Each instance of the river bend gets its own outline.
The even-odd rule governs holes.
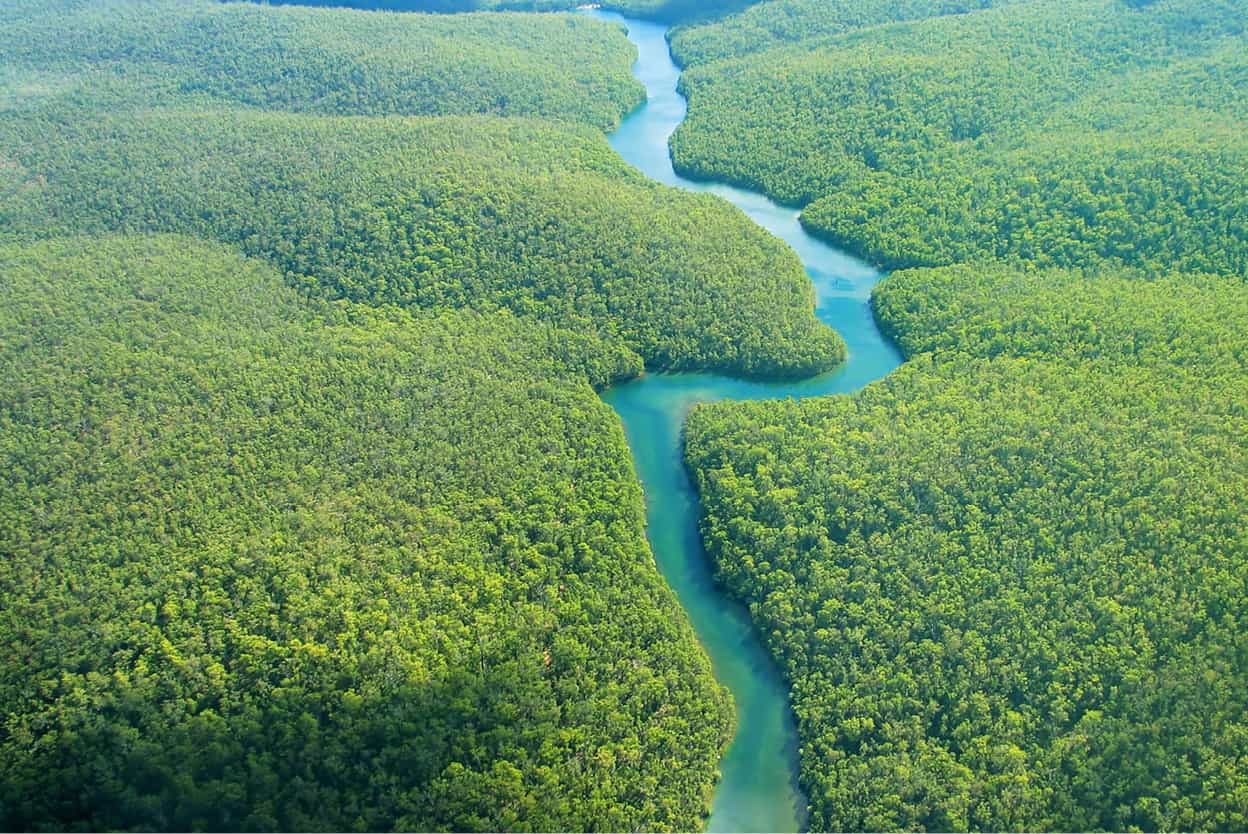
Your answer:
[[[761,226],[786,241],[803,261],[816,290],[818,318],[840,332],[849,347],[849,360],[832,372],[800,382],[766,383],[706,374],[651,374],[609,390],[603,397],[620,415],[646,497],[648,536],[660,569],[687,612],[700,641],[710,656],[716,678],[732,692],[737,712],[737,732],[721,762],[721,775],[708,822],[708,831],[796,831],[805,827],[806,803],[797,784],[797,737],[786,685],[754,631],[746,609],[723,593],[714,583],[698,530],[699,501],[682,459],[682,427],[690,406],[700,402],[811,396],[851,392],[885,375],[902,361],[899,352],[880,332],[869,309],[870,290],[882,276],[868,265],[808,235],[800,225],[797,210],[783,207],[756,193],[724,185],[687,180],[674,173],[667,140],[686,115],[686,101],[676,90],[680,72],[670,56],[665,26],[596,10],[594,16],[623,24],[640,54],[632,72],[647,88],[648,102],[629,116],[609,138],[611,145],[631,164],[654,180],[687,190],[712,193],[736,205]]]

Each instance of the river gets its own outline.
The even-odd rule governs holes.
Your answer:
[[[718,195],[737,206],[760,225],[787,242],[802,259],[816,290],[818,317],[841,333],[849,348],[849,361],[830,373],[799,382],[767,383],[706,374],[652,374],[608,390],[603,397],[620,415],[646,496],[649,539],[660,569],[688,613],[698,637],[711,658],[716,678],[731,691],[737,710],[738,730],[721,763],[721,774],[708,823],[708,831],[797,831],[805,827],[806,803],[797,784],[797,736],[786,685],[752,628],[746,609],[716,588],[698,531],[699,499],[683,464],[681,432],[689,407],[700,402],[810,396],[851,392],[883,376],[900,364],[901,354],[879,331],[869,308],[869,293],[881,274],[868,265],[813,238],[800,227],[797,210],[780,206],[761,195],[725,185],[690,181],[674,173],[667,140],[686,115],[686,100],[676,91],[680,72],[671,58],[662,25],[595,10],[594,16],[623,24],[640,54],[632,72],[647,88],[648,102],[628,117],[608,139],[623,158],[651,178],[671,186]]]

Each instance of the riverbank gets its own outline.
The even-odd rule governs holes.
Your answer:
[[[801,259],[814,285],[817,317],[841,333],[849,348],[848,361],[829,373],[796,382],[749,381],[708,374],[654,374],[607,390],[603,397],[620,415],[646,497],[648,534],[660,570],[679,598],[713,664],[717,679],[732,692],[737,712],[737,732],[721,763],[721,777],[706,828],[711,831],[797,831],[805,826],[806,802],[797,783],[798,739],[786,685],[756,634],[747,610],[717,587],[699,534],[700,501],[682,461],[682,428],[690,407],[701,402],[812,396],[852,392],[888,373],[902,362],[900,353],[880,331],[869,306],[870,292],[882,275],[868,265],[816,239],[803,229],[796,209],[778,205],[762,195],[715,182],[694,182],[674,172],[667,140],[686,115],[685,101],[678,91],[680,72],[669,53],[665,26],[596,10],[594,16],[624,24],[639,55],[633,75],[646,86],[648,102],[630,115],[608,139],[625,160],[656,181],[685,190],[715,194],[739,207],[754,221],[789,244]]]

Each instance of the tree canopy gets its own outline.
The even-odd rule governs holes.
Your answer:
[[[784,45],[893,22],[917,20],[951,14],[960,14],[1020,0],[764,0],[750,5],[739,12],[711,22],[695,22],[675,28],[670,39],[673,55],[680,64],[689,66],[719,59],[734,58]]]
[[[815,319],[810,285],[794,255],[723,202],[652,184],[625,166],[602,136],[641,96],[628,71],[634,53],[619,28],[576,16],[460,15],[440,18],[164,0],[33,3],[0,1],[0,677],[0,827],[15,829],[326,830],[685,830],[701,827],[733,719],[732,706],[655,564],[644,536],[642,499],[618,419],[594,391],[650,366],[796,375],[832,366],[845,354],[839,337]]]
[[[427,317],[301,298],[272,267],[219,245],[178,237],[108,237],[0,246],[0,600],[0,825],[5,828],[308,829],[687,829],[699,826],[714,769],[731,728],[732,712],[644,541],[642,499],[617,419],[588,384],[585,356],[602,378],[632,371],[629,352],[500,313],[446,312]],[[569,338],[582,340],[575,362],[557,357]]]
[[[82,116],[58,105],[45,112],[22,111],[0,119],[0,134],[10,160],[8,200],[0,194],[0,232],[18,236],[110,231],[177,231],[229,243],[275,264],[293,284],[327,297],[426,308],[502,309],[624,339],[653,368],[724,368],[746,374],[800,375],[832,366],[844,355],[840,337],[815,319],[813,292],[799,261],[786,247],[722,201],[657,185],[636,174],[592,130],[494,118],[372,119],[175,108]]]
[[[691,112],[671,141],[678,169],[693,176],[730,179],[805,207],[803,222],[813,231],[887,268],[958,263],[993,258],[1075,268],[1097,263],[1248,274],[1248,204],[1242,174],[1248,159],[1248,9],[1241,0],[1163,0],[1138,8],[1116,0],[1042,0],[829,34],[835,18],[794,17],[796,30],[812,33],[753,53],[694,64],[682,79]],[[689,61],[719,45],[735,52],[733,20],[681,33],[675,43],[689,43]]]
[[[15,98],[52,89],[98,109],[120,100],[162,105],[183,97],[259,108],[337,115],[431,115],[482,114],[541,117],[610,128],[644,99],[644,90],[629,72],[636,53],[618,28],[584,16],[519,14],[431,15],[389,14],[196,0],[103,0],[99,2],[0,0],[0,59],[16,73]]]
[[[585,5],[584,0],[268,0],[280,4],[319,6],[346,6],[363,9],[445,13],[458,12],[514,10],[539,11],[569,10]],[[670,23],[714,18],[747,7],[753,0],[608,0],[596,5],[632,16],[654,19]]]
[[[886,279],[874,298],[878,316],[911,357],[898,371],[853,397],[699,406],[688,420],[686,455],[703,495],[705,540],[720,579],[745,602],[790,681],[802,740],[801,771],[816,830],[1236,830],[1248,823],[1248,669],[1241,637],[1248,622],[1247,459],[1242,441],[1248,423],[1248,290],[1237,277],[1021,271],[995,265],[907,271]]]
[[[721,582],[745,603],[791,684],[801,740],[801,775],[816,830],[1236,830],[1248,824],[1248,663],[1240,637],[1248,620],[1247,460],[1242,441],[1248,417],[1248,225],[1245,7],[1235,0],[1130,4],[1106,0],[1043,0],[948,15],[946,4],[905,4],[815,15],[829,5],[775,0],[714,25],[677,32],[691,111],[671,143],[679,168],[698,176],[729,177],[803,206],[807,227],[887,267],[939,266],[895,272],[872,295],[877,322],[908,356],[902,368],[853,397],[698,406],[686,427],[686,457],[703,495],[703,537]]]

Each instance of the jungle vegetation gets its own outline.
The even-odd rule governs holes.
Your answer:
[[[163,0],[43,3],[0,1],[0,621],[0,827],[5,829],[322,830],[687,830],[701,827],[734,714],[644,541],[642,497],[618,420],[594,390],[652,367],[720,368],[746,374],[804,374],[836,363],[844,344],[814,318],[811,289],[795,256],[724,203],[659,187],[628,169],[601,136],[641,95],[628,72],[633,53],[619,28],[569,16],[410,16]]]
[[[810,286],[791,252],[718,201],[654,186],[624,166],[600,136],[641,99],[620,30],[579,16],[498,13],[436,16],[173,0],[0,0],[0,753],[0,827],[101,829],[687,829],[700,827],[733,712],[645,546],[642,502],[618,422],[593,391],[648,367],[791,377],[829,368],[845,356],[841,340],[813,319]],[[810,228],[886,267],[905,267],[875,293],[876,316],[910,361],[856,397],[698,407],[689,420],[686,454],[705,500],[704,537],[722,583],[746,603],[792,686],[813,829],[1242,829],[1248,826],[1246,599],[1248,244],[1248,12],[1242,0],[1068,0],[860,3],[767,0],[751,10],[673,33],[692,110],[672,144],[681,171],[752,185],[801,206]],[[628,12],[675,20],[740,8],[674,0],[626,0]]]
[[[961,14],[1018,0],[764,0],[749,6],[737,13],[709,22],[685,24],[674,29],[670,39],[673,56],[683,67],[719,59],[739,57],[779,46],[893,22],[918,20],[950,14]]]
[[[750,375],[799,375],[830,367],[843,357],[843,342],[813,317],[813,291],[796,255],[725,202],[656,185],[630,169],[594,130],[494,118],[376,119],[181,109],[82,115],[57,107],[48,112],[23,111],[0,120],[0,140],[10,161],[0,202],[0,235],[55,234],[116,231],[180,232],[233,244],[276,265],[292,284],[327,297],[426,308],[502,309],[624,339],[653,368],[720,368]]]
[[[1247,624],[1248,460],[1241,441],[1248,426],[1248,143],[1248,54],[1244,4],[1227,0],[1138,3],[1050,0],[973,10],[918,3],[823,14],[831,4],[773,0],[716,24],[676,32],[692,114],[671,143],[679,165],[697,176],[728,177],[802,206],[807,227],[889,268],[933,265],[894,273],[872,295],[877,321],[908,357],[901,369],[853,397],[698,406],[686,426],[686,458],[703,496],[703,536],[720,581],[746,604],[791,685],[801,740],[801,780],[810,800],[812,830],[1235,830],[1248,824],[1248,660],[1241,637]]]
[[[259,108],[338,115],[446,115],[474,113],[539,117],[584,123],[607,130],[644,99],[644,90],[630,75],[635,52],[616,27],[577,15],[491,14],[445,16],[364,13],[340,9],[313,9],[198,0],[101,0],[97,2],[0,0],[0,55],[11,80],[5,98],[18,103],[34,94],[55,93],[97,109],[120,102],[164,105],[177,96]]]
[[[1248,512],[1248,290],[1239,277],[1031,270],[991,265],[912,270],[886,278],[874,297],[878,317],[910,357],[901,369],[855,396],[701,406],[689,417],[686,454],[703,496],[705,540],[721,581],[745,602],[790,681],[801,738],[801,777],[811,801],[813,830],[1235,830],[1248,824],[1248,661],[1242,636],[1248,626],[1248,539],[1242,522]]]
[[[629,351],[502,313],[446,312],[425,316],[303,297],[271,266],[223,245],[181,237],[62,238],[0,249],[0,601],[0,826],[6,828],[221,830],[633,829],[698,827],[732,714],[672,594],[660,580],[644,538],[642,499],[617,419],[589,383],[633,371]],[[570,362],[558,355],[569,339],[580,345]]]
[[[887,268],[949,264],[996,258],[1049,266],[1119,265],[1220,273],[1248,273],[1248,192],[1242,187],[1248,153],[1248,8],[1242,0],[1164,0],[1140,5],[1114,0],[1040,0],[830,34],[850,20],[871,24],[870,7],[837,17],[795,14],[772,48],[730,58],[739,37],[750,37],[768,8],[762,5],[726,22],[685,30],[674,41],[692,67],[682,78],[691,113],[671,141],[678,168],[691,175],[732,180],[804,207],[803,221],[811,230]],[[920,14],[925,4],[903,4],[892,11]]]
[[[571,10],[583,5],[591,5],[587,0],[267,0],[273,3],[316,6],[345,6],[361,9],[430,12],[437,13],[512,10],[539,11]],[[608,0],[594,4],[629,16],[652,19],[668,23],[689,22],[713,18],[748,7],[752,0]]]

